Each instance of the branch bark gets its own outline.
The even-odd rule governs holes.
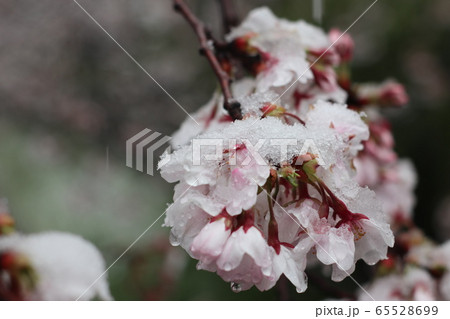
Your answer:
[[[220,4],[222,17],[223,25],[223,26],[225,33],[229,33],[230,32],[232,27],[236,26],[239,22],[239,18],[236,12],[234,5],[233,0],[218,0]]]
[[[224,71],[221,66],[214,51],[214,42],[209,34],[209,32],[205,27],[202,21],[199,20],[192,12],[183,0],[174,0],[174,9],[182,15],[188,22],[194,30],[199,40],[201,48],[201,53],[206,57],[214,71],[219,81],[224,97],[224,108],[226,109],[233,120],[238,120],[242,119],[241,104],[233,98],[230,87],[231,79],[227,72]]]
[[[276,286],[278,290],[278,293],[279,301],[290,301],[289,284],[288,279],[284,276],[286,275],[281,275],[278,282],[277,282]]]

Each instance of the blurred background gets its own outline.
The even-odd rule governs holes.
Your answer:
[[[153,177],[125,166],[125,141],[146,127],[170,136],[187,116],[72,0],[0,0],[0,197],[5,198],[20,230],[27,233],[49,230],[67,231],[79,234],[95,243],[103,253],[109,266],[164,210],[171,199],[173,188],[155,173]],[[389,111],[400,157],[410,157],[418,169],[419,179],[415,220],[430,237],[440,242],[450,238],[450,43],[450,0],[380,0],[350,31],[356,42],[353,79],[358,82],[378,82],[392,77],[405,84],[412,100],[406,108]],[[198,53],[198,42],[185,21],[172,10],[171,0],[77,0],[188,112],[194,111],[208,100],[216,86],[215,78],[206,61]],[[161,227],[163,217],[150,230],[108,273],[112,293],[117,300],[277,300],[277,289],[262,294],[254,289],[236,295],[216,274],[195,270],[195,264],[181,248],[169,246],[167,229]],[[374,1],[360,0],[324,0],[324,15],[321,25],[327,30],[334,26],[344,30]],[[241,19],[254,7],[268,5],[278,16],[312,22],[312,0],[235,1]],[[217,1],[190,0],[189,4],[217,35],[221,34],[220,10]],[[298,299],[321,299],[320,282],[302,295],[292,295]],[[354,289],[354,284],[348,280],[340,285]]]

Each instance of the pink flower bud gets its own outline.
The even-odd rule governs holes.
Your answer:
[[[338,87],[335,71],[331,68],[320,68],[314,67],[310,70],[312,70],[316,83],[320,88],[326,92],[331,92],[335,91]]]
[[[312,60],[315,61],[316,59],[320,59],[320,62],[326,65],[332,66],[336,66],[340,64],[341,60],[340,54],[333,47],[331,48],[326,48],[318,50],[310,50],[308,53],[312,55]]]
[[[351,36],[347,33],[343,34],[340,30],[336,29],[332,29],[329,33],[330,42],[335,43],[333,46],[335,50],[339,55],[341,59],[342,62],[347,62],[351,60],[353,55],[354,47],[354,42]]]
[[[389,82],[381,88],[380,96],[380,100],[381,104],[399,106],[406,104],[409,100],[408,96],[403,85],[395,82]]]

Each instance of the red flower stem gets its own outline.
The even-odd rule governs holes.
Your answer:
[[[211,42],[213,42],[211,36],[208,36],[209,33],[206,29],[202,21],[197,18],[188,7],[183,0],[174,0],[174,9],[182,15],[188,22],[194,30],[199,40],[201,48],[201,53],[204,54],[214,71],[219,81],[224,97],[224,108],[226,109],[233,120],[238,120],[242,119],[241,104],[233,98],[230,87],[231,79],[227,72],[223,70],[214,52],[213,46]]]
[[[338,200],[338,199],[334,194],[322,180],[319,180],[318,183],[322,189],[324,189],[328,194],[331,198],[333,200]]]
[[[270,193],[267,193],[268,202],[270,215],[270,219],[268,229],[268,245],[273,247],[275,250],[277,254],[279,254],[281,249],[280,244],[278,233],[278,225],[274,215],[273,205],[274,199]],[[278,193],[277,189],[275,192]]]
[[[275,191],[273,197],[272,197],[276,202],[277,198],[279,191],[280,185],[279,180],[277,177],[275,187]]]
[[[294,114],[288,112],[284,112],[284,115],[289,116],[295,119],[301,123],[301,124],[305,125],[305,122],[300,118]]]

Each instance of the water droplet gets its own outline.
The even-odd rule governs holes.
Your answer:
[[[239,283],[231,282],[231,289],[234,293],[238,293],[242,291],[242,288],[240,284]]]
[[[225,263],[223,266],[223,270],[227,271],[231,271],[232,267],[233,266],[229,263]]]
[[[169,240],[171,244],[171,245],[175,246],[179,246],[180,245],[180,241],[178,237],[172,232],[170,232],[169,239]]]

